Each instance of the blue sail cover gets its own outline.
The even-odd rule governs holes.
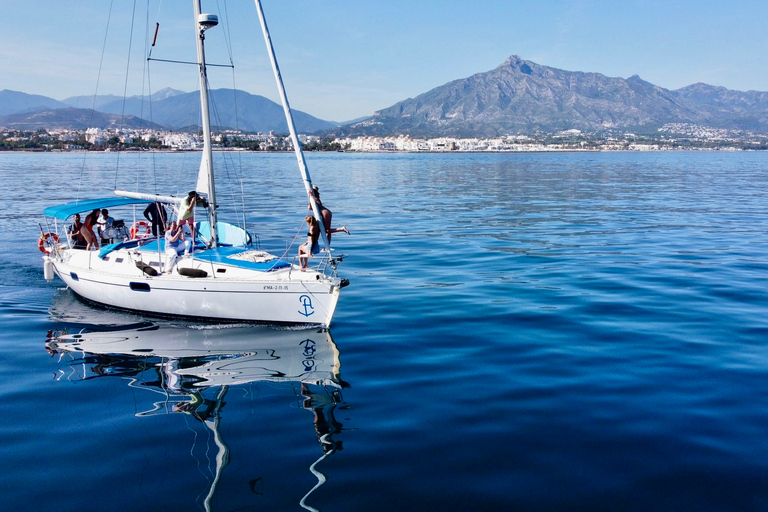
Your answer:
[[[48,217],[53,217],[57,219],[64,220],[77,213],[89,212],[97,209],[108,208],[125,205],[138,204],[149,204],[153,202],[149,200],[137,199],[122,197],[108,197],[106,198],[82,200],[49,207],[44,210],[44,215]]]

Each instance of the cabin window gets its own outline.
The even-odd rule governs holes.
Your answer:
[[[215,271],[217,271],[217,273],[225,273],[227,269],[225,268],[219,268]]]
[[[120,257],[118,258],[116,258],[115,262],[118,263],[122,263],[124,260],[124,258]]]
[[[150,287],[148,283],[132,282],[129,284],[131,290],[135,291],[148,292],[150,291]]]
[[[70,277],[75,281],[79,281],[79,279],[78,275],[74,272],[70,272]]]

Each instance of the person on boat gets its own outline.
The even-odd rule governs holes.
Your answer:
[[[322,217],[324,226],[328,240],[330,245],[332,233],[343,232],[347,233],[349,236],[350,232],[345,225],[340,228],[332,228],[332,213],[328,208],[324,207],[320,199],[319,188],[315,185],[313,185],[310,195],[310,200],[314,200],[318,206]]]
[[[101,210],[102,219],[98,223],[99,225],[98,230],[100,239],[101,237],[102,244],[109,243],[109,240],[114,237],[114,233],[113,228],[114,218],[108,215],[110,214],[106,208]]]
[[[185,239],[184,232],[180,225],[175,221],[171,221],[168,225],[165,234],[165,250],[167,259],[165,267],[166,269],[166,274],[171,274],[175,266],[181,255],[189,251],[189,241]]]
[[[151,228],[153,236],[163,235],[165,231],[165,224],[167,217],[167,213],[163,205],[157,202],[153,202],[144,210],[143,215],[151,224]]]
[[[307,215],[305,221],[309,227],[307,234],[307,242],[301,245],[298,250],[300,263],[302,272],[306,270],[308,265],[308,258],[319,252],[319,246],[318,241],[320,234],[320,225],[313,215]]]
[[[80,231],[86,242],[86,250],[99,249],[99,244],[98,239],[93,230],[93,226],[97,224],[100,213],[100,209],[96,209],[86,216]]]
[[[194,190],[189,192],[187,198],[183,201],[178,217],[178,223],[179,227],[182,227],[188,224],[192,243],[194,246],[195,234],[194,209],[198,201],[202,201],[202,197]]]
[[[69,232],[71,239],[72,247],[76,249],[86,249],[87,243],[84,237],[81,232],[83,225],[80,214],[75,214],[74,221],[70,227]]]

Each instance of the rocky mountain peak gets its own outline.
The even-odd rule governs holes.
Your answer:
[[[524,74],[529,75],[533,73],[533,69],[537,66],[535,63],[529,62],[523,59],[516,55],[512,55],[505,60],[499,68],[506,69],[510,69],[514,71],[518,71]]]

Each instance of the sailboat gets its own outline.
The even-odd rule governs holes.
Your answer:
[[[45,280],[52,281],[56,275],[78,296],[89,302],[120,309],[156,315],[216,320],[330,326],[341,291],[350,282],[338,276],[337,268],[343,257],[333,255],[325,229],[320,229],[320,238],[324,248],[311,259],[313,265],[305,270],[296,259],[290,260],[254,248],[251,235],[240,227],[218,220],[212,148],[205,44],[205,32],[219,24],[217,15],[202,13],[200,0],[193,0],[202,119],[203,153],[195,190],[189,194],[196,202],[198,210],[206,210],[207,218],[194,224],[192,246],[170,273],[164,238],[151,236],[148,224],[142,221],[115,229],[110,243],[103,245],[99,251],[83,250],[66,230],[66,222],[76,214],[123,207],[144,208],[154,203],[168,207],[179,215],[189,198],[122,190],[114,190],[114,196],[74,201],[44,209],[47,230],[42,227],[38,247],[43,253]],[[312,193],[312,182],[299,140],[260,0],[255,1],[261,25],[305,190],[309,197]],[[312,214],[321,227],[323,222],[319,205],[311,199]]]

